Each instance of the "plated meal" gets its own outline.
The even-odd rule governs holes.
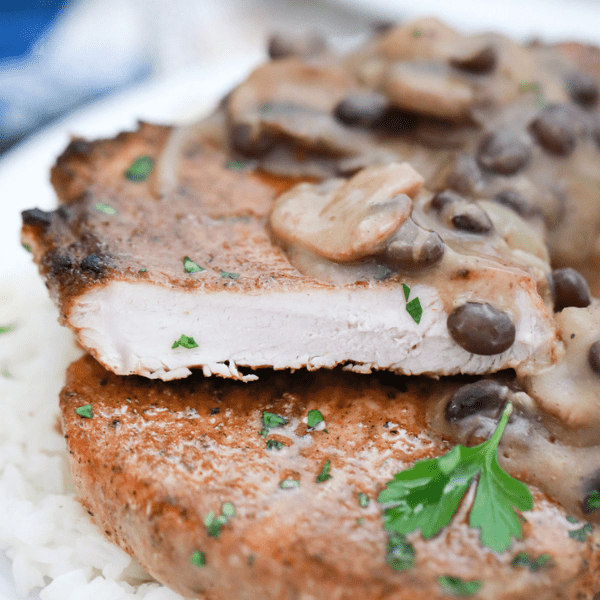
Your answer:
[[[579,44],[519,44],[499,34],[464,35],[429,17],[401,26],[380,26],[363,45],[339,56],[321,38],[271,40],[270,59],[227,94],[208,117],[187,127],[144,124],[111,140],[73,139],[51,170],[59,208],[23,211],[22,241],[31,253],[64,325],[72,330],[85,355],[71,364],[60,396],[61,424],[78,499],[102,533],[167,588],[144,588],[144,592],[207,599],[411,599],[465,596],[498,600],[536,597],[597,600],[600,590],[600,328],[600,166],[600,50]],[[123,569],[108,569],[125,599],[142,593]]]

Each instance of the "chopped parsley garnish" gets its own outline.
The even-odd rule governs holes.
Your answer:
[[[394,272],[390,268],[384,265],[379,265],[375,274],[373,278],[377,281],[383,281],[390,278]]]
[[[578,521],[575,517],[571,516],[567,516],[566,519],[568,522],[573,524],[578,523]]]
[[[79,407],[75,409],[75,413],[80,416],[84,418],[93,418],[93,413],[91,404],[87,404]]]
[[[545,99],[541,88],[539,83],[535,81],[530,81],[528,82],[522,82],[519,86],[519,92],[523,94],[526,93],[531,92],[535,94],[535,104],[538,109],[542,109],[546,107],[548,103]]]
[[[419,325],[423,311],[418,297],[412,300],[406,304],[406,310],[416,323]]]
[[[190,337],[182,334],[179,340],[175,341],[172,346],[172,349],[175,349],[181,346],[188,349],[191,349],[199,347],[195,341],[193,337]]]
[[[418,38],[422,36],[422,31],[418,29],[414,29],[416,30],[413,30],[412,34],[414,38]]]
[[[593,529],[591,524],[588,523],[579,529],[575,530],[569,530],[569,536],[577,541],[581,542],[585,542],[587,538],[587,535],[593,532]]]
[[[152,171],[154,164],[154,160],[148,156],[142,156],[137,158],[125,172],[125,176],[128,180],[136,182],[145,181]]]
[[[148,270],[145,268],[141,268],[143,269],[139,269],[139,273],[146,273]]]
[[[279,487],[282,489],[290,489],[300,487],[300,481],[292,479],[285,479],[280,482]]]
[[[6,378],[10,378],[11,376],[10,372],[6,369],[3,369],[0,373],[2,376]]]
[[[8,333],[14,330],[15,328],[15,326],[11,324],[11,325],[4,326],[0,326],[0,334],[3,334]]]
[[[511,562],[512,566],[515,567],[523,566],[529,568],[533,572],[537,571],[548,564],[551,559],[550,555],[545,553],[540,555],[537,559],[533,560],[530,557],[527,552],[519,552]]]
[[[476,594],[482,586],[482,582],[477,580],[471,581],[465,581],[457,577],[449,576],[438,576],[438,582],[442,588],[451,594],[457,596],[472,596]]]
[[[405,300],[408,301],[410,293],[410,287],[403,283],[402,284],[403,290],[404,292]]]
[[[191,556],[190,558],[190,562],[195,565],[199,567],[202,567],[206,565],[206,560],[205,553],[203,552],[198,551],[194,551]]]
[[[584,509],[587,514],[594,511],[600,507],[600,492],[594,490],[588,497],[586,501]]]
[[[226,524],[229,518],[235,517],[235,512],[234,505],[229,502],[222,504],[221,515],[217,516],[213,511],[209,512],[204,520],[204,524],[207,529],[207,532],[210,537],[218,538],[221,532],[222,526]]]
[[[96,210],[107,215],[115,215],[118,211],[113,207],[107,204],[103,203],[96,203],[94,206],[95,210]]]
[[[27,252],[31,252],[31,246],[29,244],[23,243],[22,246]]]
[[[189,256],[185,256],[183,260],[183,265],[185,273],[195,273],[204,271],[206,270],[195,262],[191,260]]]
[[[358,525],[362,525],[364,521],[364,518],[357,518],[356,521]]]
[[[310,429],[314,427],[321,422],[325,421],[322,414],[319,410],[309,410],[308,415],[307,424]]]
[[[366,508],[369,504],[370,500],[368,496],[365,493],[361,492],[358,495],[358,500],[359,504],[362,508]]]
[[[264,437],[267,437],[269,429],[282,426],[288,423],[287,419],[276,414],[267,411],[263,411],[263,429],[258,433]]]
[[[226,166],[227,169],[237,170],[241,170],[245,168],[246,164],[245,162],[241,161],[229,160],[231,161],[227,161]]]
[[[260,113],[265,114],[267,114],[271,112],[272,110],[272,105],[269,103],[265,103],[261,105],[259,109]]]
[[[222,271],[221,269],[220,274],[223,279],[237,279],[241,276],[239,274],[230,272]]]
[[[386,548],[386,563],[396,571],[403,571],[412,568],[414,564],[415,551],[413,546],[407,541],[405,536],[395,532],[389,533],[388,542]]]
[[[469,514],[469,526],[480,529],[481,544],[501,553],[510,546],[512,537],[520,539],[522,535],[522,525],[515,508],[521,511],[530,510],[534,504],[531,494],[526,486],[503,471],[497,462],[497,448],[513,408],[509,401],[503,412],[496,430],[488,441],[470,448],[459,445],[441,457],[417,461],[412,468],[396,474],[393,480],[387,483],[387,489],[379,493],[378,502],[389,505],[384,512],[385,530],[406,534],[421,529],[422,537],[428,540],[438,534],[451,520],[469,486],[478,478],[475,498]]]
[[[331,462],[330,460],[327,460],[324,464],[319,474],[316,478],[316,482],[319,483],[324,482],[331,478],[330,472]]]
[[[266,449],[268,450],[273,449],[280,450],[284,445],[281,441],[273,440],[275,439],[271,439],[266,441]]]

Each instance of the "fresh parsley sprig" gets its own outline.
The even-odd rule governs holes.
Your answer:
[[[421,529],[423,538],[428,539],[438,534],[451,520],[469,486],[478,477],[477,490],[469,518],[469,526],[480,529],[481,544],[501,553],[510,546],[512,537],[520,539],[522,535],[521,521],[514,508],[522,511],[529,510],[534,506],[531,494],[526,486],[503,471],[497,460],[497,451],[500,440],[513,409],[512,403],[507,403],[496,430],[490,439],[480,445],[470,448],[458,445],[445,455],[438,458],[419,461],[410,469],[396,474],[393,480],[387,483],[387,489],[379,493],[378,502],[391,505],[384,510],[385,529],[389,531],[405,534]]]

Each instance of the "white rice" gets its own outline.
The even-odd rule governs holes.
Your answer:
[[[0,548],[12,562],[12,572],[18,596],[51,600],[182,600],[181,596],[153,581],[136,560],[105,538],[76,499],[69,471],[65,441],[57,431],[58,397],[68,364],[80,355],[71,332],[57,324],[57,311],[33,267],[13,281],[0,281],[0,326],[14,325],[14,330],[0,335],[0,400],[2,408],[0,423]]]

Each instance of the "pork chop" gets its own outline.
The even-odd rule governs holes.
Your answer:
[[[256,376],[239,372],[238,367],[317,368],[344,364],[355,370],[387,369],[409,374],[481,373],[510,367],[539,368],[552,364],[559,353],[545,275],[551,268],[539,233],[513,212],[498,216],[493,206],[486,211],[469,200],[434,196],[422,187],[422,178],[408,163],[366,168],[349,180],[330,179],[320,184],[270,177],[236,162],[210,144],[194,142],[183,148],[176,191],[157,196],[152,163],[162,154],[169,130],[143,123],[139,131],[95,143],[75,141],[59,159],[52,175],[63,204],[56,212],[25,211],[23,241],[30,246],[64,322],[74,330],[82,346],[113,372],[165,379],[187,377],[194,366],[206,373],[249,380]],[[295,225],[297,205],[306,206],[307,214]],[[276,197],[285,191],[274,213],[269,217]],[[317,230],[321,232],[308,247],[306,241]],[[329,213],[319,214],[325,204],[330,205]],[[338,255],[328,248],[336,242]]]
[[[592,474],[598,487],[598,445],[582,447],[551,437],[525,394],[515,391],[510,375],[479,381],[458,378],[436,381],[383,374],[364,376],[338,370],[289,374],[267,371],[252,385],[194,375],[186,380],[166,383],[137,377],[116,377],[88,356],[71,365],[61,399],[64,433],[68,444],[73,475],[81,501],[107,536],[135,556],[153,576],[183,595],[208,600],[288,600],[302,598],[350,600],[433,600],[448,597],[448,576],[462,584],[481,585],[475,597],[490,600],[579,598],[589,600],[600,590],[600,532],[596,515],[583,512]],[[394,473],[408,468],[415,460],[438,456],[449,450],[448,437],[471,443],[488,437],[506,400],[510,399],[516,407],[498,449],[501,466],[525,481],[536,482],[533,510],[523,513],[523,537],[501,554],[480,545],[479,532],[466,524],[473,494],[467,496],[449,526],[427,541],[416,531],[403,540],[386,534],[377,497]],[[563,480],[566,501],[563,508],[542,492]],[[322,418],[309,429],[307,419],[311,410],[318,410]]]

